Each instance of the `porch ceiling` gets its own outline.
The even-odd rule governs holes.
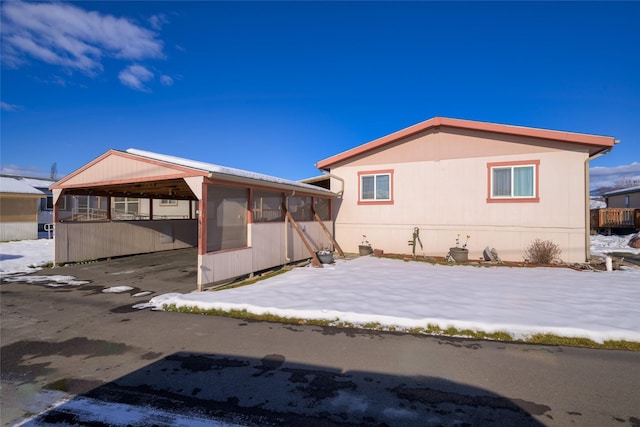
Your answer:
[[[158,199],[191,200],[198,200],[182,178],[166,180],[128,183],[99,185],[78,186],[71,188],[67,188],[63,191],[65,195],[86,195],[110,197],[149,198]]]

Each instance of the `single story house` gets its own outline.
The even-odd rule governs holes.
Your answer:
[[[589,259],[589,161],[611,150],[616,141],[610,137],[439,117],[435,117],[320,161],[315,165],[328,175],[331,189],[343,193],[334,209],[335,233],[345,251],[356,252],[365,234],[373,246],[389,253],[412,253],[409,246],[414,228],[418,227],[425,254],[445,256],[461,235],[461,246],[470,235],[468,243],[469,259],[479,259],[486,247],[495,248],[503,260],[522,261],[525,249],[536,239],[554,241],[562,251],[561,258],[567,262],[583,262]]]
[[[46,231],[45,228],[46,224],[52,224],[53,220],[53,199],[51,190],[48,188],[56,181],[42,178],[30,178],[26,177],[22,179],[30,185],[43,193],[46,197],[40,199],[38,210],[38,232]]]
[[[603,194],[606,206],[602,208],[592,209],[591,214],[591,227],[592,231],[609,233],[613,232],[626,234],[640,230],[640,186],[635,186],[622,189],[614,190]]]
[[[216,283],[296,261],[311,258],[316,266],[322,267],[315,252],[325,248],[339,248],[331,233],[333,227],[331,214],[335,193],[317,186],[242,170],[135,149],[123,151],[110,150],[52,185],[55,227],[54,264],[191,247],[198,247],[197,274],[198,291],[206,284]],[[159,201],[171,201],[170,206],[184,206],[178,215],[166,215]],[[137,213],[143,205],[145,215],[121,215],[122,211],[132,213],[134,204]],[[80,203],[83,210],[70,209]]]
[[[0,177],[0,241],[37,239],[39,228],[43,228],[45,223],[50,222],[50,217],[41,209],[42,201],[46,204],[48,187],[54,182],[41,179],[6,175]]]
[[[606,204],[608,208],[640,208],[640,186],[631,187],[610,191],[603,194]]]

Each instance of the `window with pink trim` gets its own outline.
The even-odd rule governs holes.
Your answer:
[[[359,195],[358,204],[393,204],[393,170],[382,170],[380,171],[373,171],[359,172],[358,175],[359,179],[358,183],[359,187]]]
[[[539,194],[538,190],[539,176],[539,160],[532,161],[500,162],[487,164],[488,170],[488,202],[539,202]]]

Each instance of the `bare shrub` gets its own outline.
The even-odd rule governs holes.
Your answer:
[[[532,263],[541,264],[549,264],[556,259],[557,259],[562,252],[558,245],[548,240],[544,241],[537,239],[526,248],[524,255],[525,259]]]

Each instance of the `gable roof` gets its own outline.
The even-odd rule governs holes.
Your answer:
[[[27,181],[20,177],[12,177],[2,176],[0,179],[0,193],[7,193],[25,195],[35,195],[45,197],[45,193],[35,188]]]
[[[199,170],[220,177],[227,177],[242,178],[253,181],[261,181],[269,183],[301,188],[301,189],[317,191],[322,189],[317,186],[304,183],[299,181],[295,181],[254,172],[204,162],[186,159],[174,156],[155,153],[131,148],[125,151],[128,153],[137,155],[169,163]]]
[[[243,170],[136,149],[130,149],[123,151],[112,149],[52,185],[51,189],[63,189],[69,194],[80,194],[89,193],[94,195],[186,199],[193,199],[194,195],[185,180],[192,177],[203,177],[258,186],[334,196],[330,191],[313,185]]]
[[[25,182],[29,185],[35,188],[40,189],[48,189],[48,187],[52,185],[55,181],[53,180],[41,178],[36,178],[24,177],[23,180]]]
[[[614,146],[615,142],[613,137],[593,135],[526,127],[440,117],[435,117],[390,134],[320,161],[315,165],[320,169],[326,169],[335,164],[349,159],[358,155],[365,154],[371,151],[424,131],[442,126],[512,135],[546,139],[589,146],[591,156]]]

